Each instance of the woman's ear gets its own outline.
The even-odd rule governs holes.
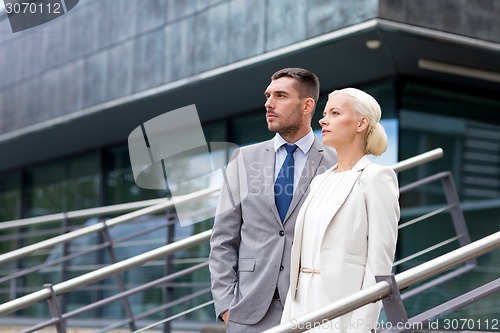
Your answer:
[[[360,117],[358,124],[357,133],[362,132],[369,129],[368,128],[370,123],[368,118],[366,117]]]

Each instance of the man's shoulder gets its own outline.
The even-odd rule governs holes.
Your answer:
[[[324,145],[321,143],[320,142],[320,146],[323,151],[323,155],[324,157],[328,162],[328,163],[333,165],[333,164],[337,163],[337,153],[335,149],[331,147]]]
[[[264,149],[273,147],[273,139],[269,139],[271,140],[268,140],[241,147],[239,149],[241,152],[245,154],[250,153]]]
[[[336,150],[334,148],[327,146],[326,146],[322,144],[322,145],[324,152],[328,154],[336,157],[337,155]]]

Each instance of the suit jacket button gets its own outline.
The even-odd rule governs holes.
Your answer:
[[[281,271],[285,268],[284,267],[282,264],[280,267],[280,271]]]
[[[279,233],[279,234],[282,238],[285,234],[285,233],[282,229]]]

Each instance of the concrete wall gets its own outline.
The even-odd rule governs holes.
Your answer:
[[[318,35],[374,18],[377,12],[377,0],[191,0],[80,0],[79,4],[67,14],[41,26],[13,34],[5,16],[0,22],[0,134],[103,103],[256,55]]]
[[[498,18],[500,14],[500,1],[494,0],[383,0],[379,0],[379,17],[385,19],[452,33],[494,42],[500,42],[500,21]]]
[[[13,34],[5,15],[0,21],[0,134],[99,105],[120,98],[260,54],[319,35],[377,17],[493,41],[500,42],[500,0],[240,0],[80,0],[79,4],[65,15],[38,27]]]

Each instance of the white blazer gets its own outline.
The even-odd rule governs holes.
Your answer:
[[[336,196],[331,199],[331,205],[324,208],[324,213],[331,219],[322,238],[320,252],[320,268],[320,274],[324,292],[332,302],[336,301],[374,284],[376,275],[387,275],[391,273],[397,238],[397,227],[400,215],[398,182],[394,170],[371,162],[366,155],[353,167],[354,171],[336,192]],[[310,188],[310,192],[299,212],[296,223],[291,259],[290,286],[287,303],[291,303],[295,299],[298,283],[303,229],[305,225],[304,216],[307,208],[316,195],[321,192],[323,180],[330,173],[336,170],[337,164],[329,170],[313,179]],[[351,331],[369,332],[371,328],[375,328],[381,308],[381,302],[363,307],[341,317],[342,327],[350,327],[340,332]],[[286,304],[282,323],[292,318],[286,318],[290,304]]]

